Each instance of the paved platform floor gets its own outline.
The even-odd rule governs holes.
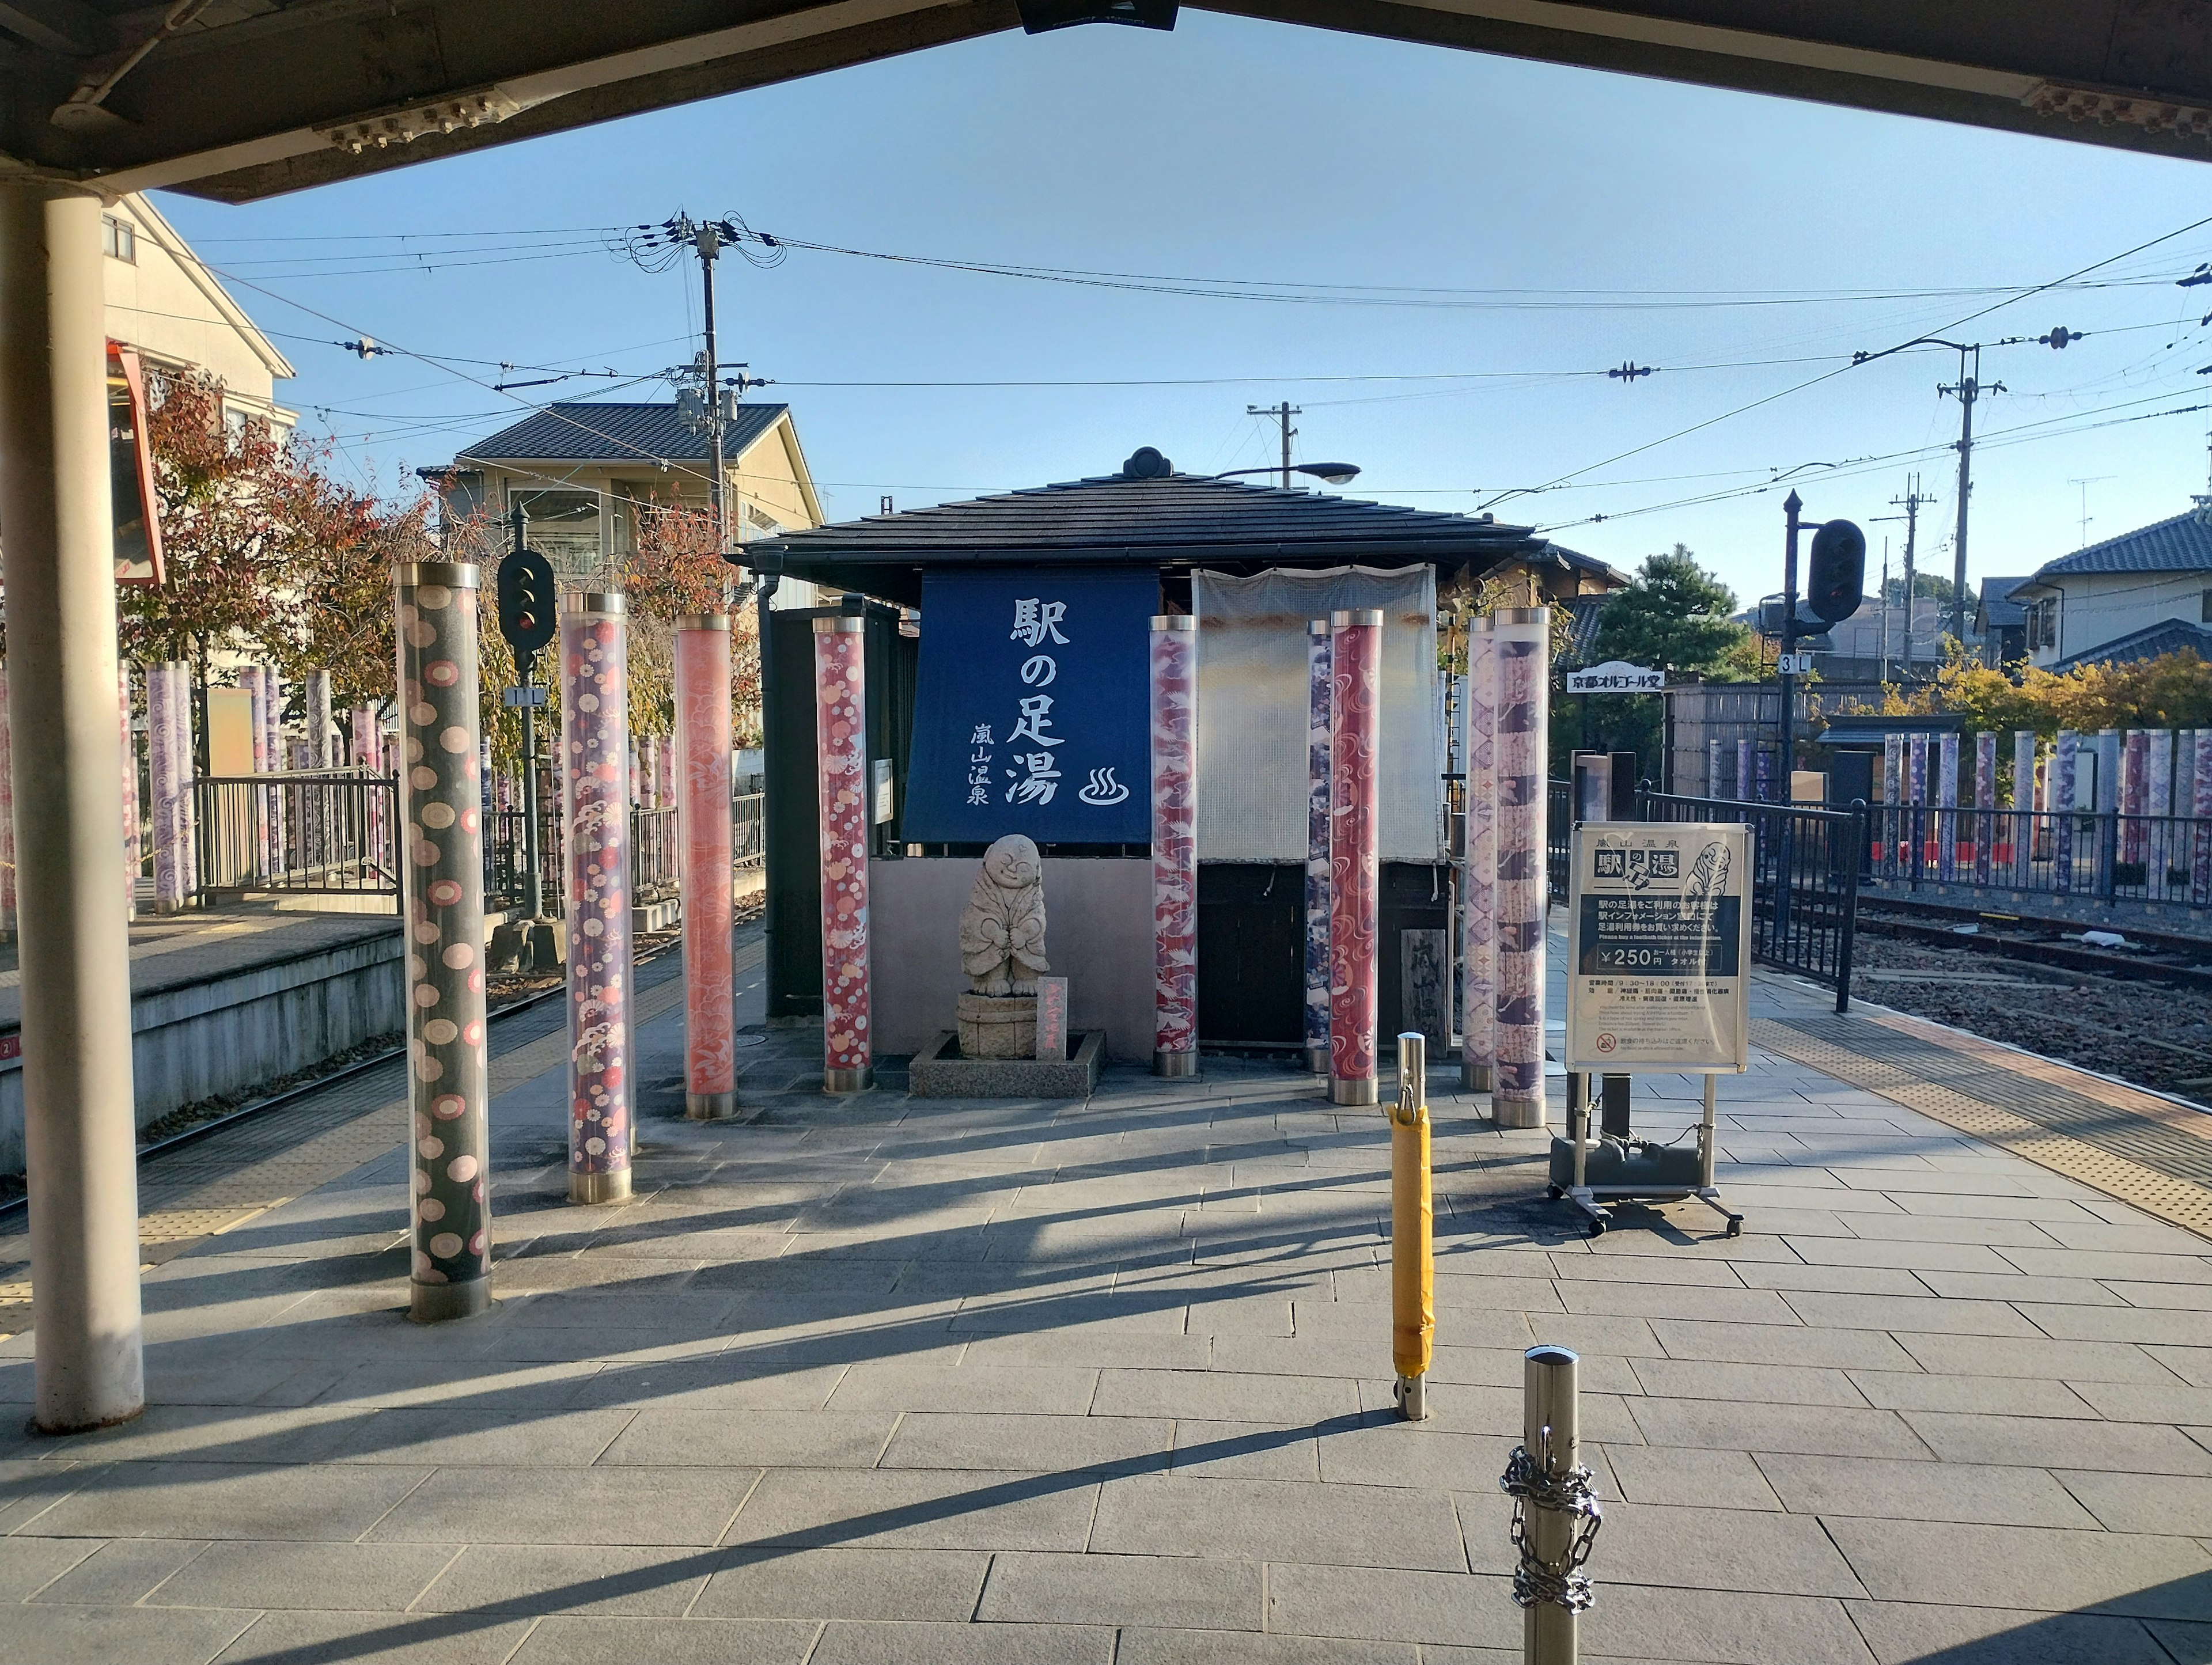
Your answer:
[[[28,1394],[27,1334],[0,1351],[0,1662],[49,1665],[777,1662],[781,1665],[1504,1664],[1520,1656],[1500,1471],[1519,1431],[1521,1349],[1540,1339],[1583,1352],[1585,1425],[1607,1509],[1586,1657],[1779,1665],[2212,1661],[2212,1243],[1779,1053],[1721,1085],[1727,1190],[1749,1224],[1732,1242],[1702,1208],[1654,1212],[1594,1242],[1542,1194],[1538,1135],[1498,1133],[1436,1073],[1438,1341],[1430,1423],[1400,1425],[1389,1413],[1386,1141],[1379,1114],[1338,1111],[1279,1065],[1215,1058],[1188,1084],[1116,1070],[1081,1104],[822,1097],[806,1031],[766,1034],[749,1053],[744,1126],[682,1121],[677,1010],[641,1026],[645,1147],[629,1206],[588,1211],[565,1203],[559,1059],[507,1071],[495,1108],[501,1252],[495,1313],[465,1325],[419,1329],[404,1320],[397,1150],[225,1231],[146,1273],[151,1410],[134,1426],[61,1442],[17,1435]],[[1640,1080],[1638,1119],[1668,1136],[1695,1117],[1693,1080]],[[1816,997],[1777,979],[1759,997],[1771,1021],[1816,1013]]]

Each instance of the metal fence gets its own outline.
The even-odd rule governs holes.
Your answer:
[[[274,892],[391,896],[396,908],[398,884],[393,851],[397,816],[396,781],[349,769],[195,779],[191,784],[199,898],[203,902],[252,892]]]
[[[678,809],[633,809],[631,816],[631,878],[633,898],[641,901],[656,898],[674,890],[680,874],[681,864]]]
[[[2212,906],[2212,820],[2103,812],[2056,812],[1900,805],[1880,806],[1872,812],[1870,878],[1876,886],[1915,890],[1925,885],[1963,885],[2021,894],[2195,906]]]
[[[1638,793],[1639,817],[1649,822],[1742,822],[1751,828],[1753,952],[1756,958],[1835,987],[1838,1013],[1847,1011],[1857,899],[1871,846],[1869,812],[1863,803],[1840,811],[1813,806],[1681,797],[1644,790]]]
[[[733,801],[733,866],[743,870],[764,864],[765,852],[764,793],[755,791],[739,794]]]

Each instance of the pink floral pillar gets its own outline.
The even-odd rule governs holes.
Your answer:
[[[630,1195],[633,1111],[629,996],[632,966],[626,602],[619,593],[573,592],[563,596],[559,638],[563,710],[562,764],[570,1103],[569,1192],[572,1201],[593,1204],[620,1201]]]
[[[404,769],[398,789],[406,847],[400,865],[407,921],[412,1245],[410,1313],[418,1322],[460,1318],[487,1310],[490,1302],[488,1102],[478,736],[477,568],[472,564],[421,562],[395,570],[398,671]]]
[[[1545,1082],[1546,921],[1548,905],[1547,855],[1549,609],[1504,608],[1493,614],[1497,661],[1496,769],[1498,801],[1497,974],[1497,1058],[1492,1091],[1493,1115],[1500,1127],[1542,1127],[1547,1121]]]
[[[2122,783],[2118,804],[2124,816],[2120,860],[2136,866],[2144,864],[2147,855],[2147,825],[2142,818],[2147,811],[2148,733],[2142,729],[2125,732],[2123,753]]]
[[[813,620],[820,843],[825,1092],[837,1094],[862,1092],[872,1085],[872,996],[868,852],[868,775],[866,727],[865,618],[848,615]]]
[[[1151,619],[1149,684],[1152,885],[1155,945],[1155,1074],[1180,1078],[1197,1074],[1195,765],[1197,620],[1193,617],[1161,615]]]
[[[137,750],[131,727],[133,702],[130,666],[127,661],[118,665],[118,689],[124,891],[126,920],[137,919],[137,889],[143,857],[141,837],[141,806],[137,777]]]
[[[1468,636],[1467,798],[1462,890],[1464,930],[1462,1085],[1471,1091],[1488,1091],[1492,1085],[1496,1043],[1496,775],[1495,763],[1496,661],[1492,622],[1486,617],[1471,620]],[[1709,773],[1717,775],[1720,741],[1709,740]]]
[[[272,666],[263,671],[264,767],[270,773],[283,773],[288,766],[283,739],[283,693],[280,675]],[[269,847],[271,874],[283,873],[289,866],[289,819],[284,788],[273,783],[266,788]]]
[[[1319,1075],[1328,1074],[1329,1024],[1329,891],[1331,645],[1329,621],[1324,618],[1308,622],[1309,714],[1308,845],[1304,894],[1304,1036],[1308,1071]]]
[[[2165,898],[2172,860],[2169,848],[2169,820],[2173,810],[2174,732],[2167,728],[2148,732],[2147,738],[2147,763],[2143,813],[2147,817],[2148,897],[2154,900]]]
[[[686,1004],[686,1110],[692,1119],[710,1120],[732,1115],[737,1108],[734,1056],[732,782],[732,750],[731,620],[726,614],[708,614],[679,618],[674,646],[676,720],[682,770],[678,802],[682,854],[680,874]]]
[[[1383,616],[1380,610],[1356,610],[1333,613],[1331,837],[1331,1103],[1366,1106],[1376,1103],[1378,818],[1376,773],[1381,646]]]

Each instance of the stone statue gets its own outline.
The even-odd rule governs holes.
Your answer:
[[[959,947],[974,994],[995,997],[1035,997],[1037,975],[1050,970],[1045,954],[1045,914],[1040,854],[1035,843],[1025,836],[1012,835],[996,840],[988,848],[959,922]]]

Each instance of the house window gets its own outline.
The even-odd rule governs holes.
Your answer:
[[[113,216],[102,216],[103,252],[107,256],[128,263],[136,263],[136,230],[131,223]]]

